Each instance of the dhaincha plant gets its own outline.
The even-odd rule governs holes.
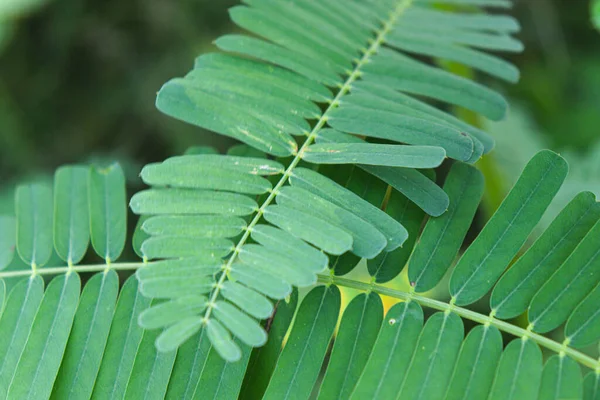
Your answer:
[[[552,151],[541,151],[532,158],[497,211],[465,249],[463,243],[485,190],[483,174],[473,165],[494,147],[490,135],[452,115],[457,106],[496,121],[506,115],[508,105],[499,93],[453,72],[453,62],[500,80],[516,83],[520,72],[492,52],[522,52],[522,44],[511,36],[519,31],[518,21],[501,13],[511,6],[508,0],[246,0],[229,11],[240,32],[216,39],[216,52],[199,56],[187,76],[169,81],[158,93],[157,108],[166,114],[242,142],[224,155],[205,147],[144,167],[140,175],[149,188],[131,196],[128,207],[140,217],[131,243],[140,258],[138,262],[117,262],[127,242],[127,195],[121,166],[65,166],[56,171],[53,183],[32,183],[17,187],[15,215],[0,218],[0,266],[5,267],[17,256],[27,265],[1,271],[0,368],[0,399],[350,399],[455,400],[600,399],[600,362],[596,357],[600,334],[600,205],[589,191],[577,194],[535,241],[528,239],[567,176],[567,162]],[[105,260],[97,265],[81,265],[90,241],[93,251]],[[405,270],[409,284],[405,290],[386,284]],[[342,311],[341,289],[360,291]],[[64,262],[62,267],[45,267],[53,253]],[[346,273],[366,264],[369,277]],[[396,303],[384,313],[382,295]]]

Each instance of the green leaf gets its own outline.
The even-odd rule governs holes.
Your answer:
[[[253,227],[251,234],[252,239],[266,248],[289,256],[294,259],[305,261],[307,266],[310,266],[314,272],[321,272],[327,268],[328,260],[326,255],[303,241],[284,231],[274,227],[267,225],[258,224]]]
[[[147,279],[141,280],[139,289],[142,294],[149,298],[175,298],[181,296],[195,294],[202,294],[210,292],[214,286],[214,278],[203,275],[198,275],[182,274],[178,276],[171,276],[152,279]]]
[[[108,337],[117,299],[119,284],[117,273],[112,270],[94,275],[85,286],[76,313],[65,352],[52,394],[52,399],[79,398],[90,398],[103,355]]]
[[[275,252],[255,244],[246,244],[241,249],[239,253],[239,260],[243,263],[278,277],[296,286],[301,287],[309,286],[315,284],[317,278],[315,274],[311,269],[310,265],[307,266],[302,260],[293,259],[281,253]]]
[[[283,299],[292,293],[292,288],[290,284],[282,278],[269,272],[264,271],[261,267],[255,267],[248,265],[237,263],[232,266],[230,276],[235,280],[245,284],[249,287],[274,299]]]
[[[308,147],[302,155],[302,158],[306,161],[318,164],[356,164],[379,165],[396,167],[417,168],[433,168],[439,166],[445,158],[446,154],[443,148],[432,146],[412,146],[377,144],[364,143],[329,143],[325,144],[314,144]]]
[[[600,374],[596,372],[592,371],[587,374],[584,381],[584,400],[598,400],[600,397]]]
[[[575,250],[552,277],[548,280],[532,300],[529,310],[529,320],[535,332],[547,332],[557,327],[562,323],[567,320],[577,306],[593,289],[600,281],[600,220],[591,229]]]
[[[196,387],[193,398],[196,400],[234,400],[238,399],[242,383],[250,355],[250,347],[240,344],[241,352],[235,362],[227,362],[213,347],[209,352],[199,380]],[[208,326],[217,321],[211,320]]]
[[[52,254],[53,249],[52,226],[53,222],[52,215],[52,192],[49,186],[42,184],[25,185],[18,186],[16,190],[15,200],[16,208],[16,220],[17,248],[20,256],[24,262],[34,267],[42,266],[48,262]]]
[[[215,165],[207,163],[174,163],[164,162],[166,163],[149,164],[142,169],[141,176],[144,182],[149,185],[158,186],[167,186],[181,188],[187,188],[217,190],[229,191],[238,193],[259,194],[269,191],[272,187],[269,181],[259,176],[225,168],[219,165]]]
[[[421,333],[409,368],[404,378],[399,398],[414,399],[442,399],[445,393],[451,377],[454,365],[456,361],[464,335],[462,320],[456,314],[448,313],[437,313],[428,319]]]
[[[176,350],[185,342],[202,328],[202,319],[197,316],[193,316],[181,320],[163,331],[158,337],[155,342],[156,347],[159,352],[171,352]]]
[[[393,112],[348,104],[341,107],[331,112],[331,116],[328,120],[328,124],[335,129],[345,132],[414,145],[421,145],[425,147],[435,146],[443,148],[448,157],[465,161],[470,159],[474,150],[473,140],[467,135],[452,127],[445,125],[434,123],[426,119],[403,115]],[[372,162],[361,162],[359,158],[356,163],[378,165],[386,165],[402,167],[412,167],[425,168],[438,166],[437,160],[442,161],[446,154],[443,154],[437,149],[435,155],[428,164],[403,164],[398,162],[385,164],[376,164]],[[350,149],[356,151],[361,148]],[[388,150],[388,154],[392,152]]]
[[[370,356],[351,396],[352,400],[366,399],[383,400],[396,397],[401,389],[402,379],[397,378],[405,376],[423,324],[423,311],[417,302],[402,302],[393,306],[387,313],[382,325]]]
[[[234,193],[178,189],[152,189],[139,192],[134,195],[129,204],[135,214],[149,214],[153,215],[162,214],[179,214],[183,215],[192,214],[220,214],[234,216],[240,216],[249,215],[255,212],[258,207],[255,201],[246,196]]]
[[[394,48],[423,56],[423,55],[439,59],[454,61],[467,66],[512,83],[518,82],[519,78],[519,70],[512,64],[503,60],[498,57],[489,55],[483,52],[459,46],[445,40],[417,38],[405,35],[398,40],[391,41],[390,43]]]
[[[310,79],[325,84],[329,86],[333,86],[342,81],[341,77],[334,71],[323,65],[318,60],[305,55],[301,55],[282,47],[260,39],[242,35],[232,35],[224,35],[215,41],[215,45],[222,50],[247,55],[265,61],[270,62],[291,70],[305,76]]]
[[[171,377],[166,395],[166,399],[171,400],[189,400],[193,399],[199,380],[204,368],[211,346],[206,334],[206,329],[201,329],[195,336],[184,343],[179,350],[172,370]]]
[[[390,251],[397,248],[403,244],[408,235],[406,230],[403,226],[377,207],[328,178],[314,171],[303,168],[296,168],[290,178],[291,185],[300,188],[304,189],[356,215],[367,221],[384,234],[387,241],[386,251]],[[329,252],[335,254],[335,252]]]
[[[390,252],[384,252],[375,258],[367,261],[367,266],[370,275],[374,277],[377,283],[382,283],[387,282],[395,278],[402,270],[406,264],[413,250],[415,242],[419,234],[425,214],[422,210],[400,193],[393,191],[390,196],[385,210],[388,214],[401,223],[408,231],[408,238],[402,247],[396,249]]]
[[[92,167],[90,171],[89,184],[90,223],[92,244],[97,254],[109,262],[117,260],[124,248],[127,231],[127,215],[125,181],[123,170],[119,164],[115,163],[105,168]]]
[[[444,190],[449,198],[448,212],[438,217],[429,219],[417,244],[410,261],[408,273],[409,280],[417,292],[424,292],[433,288],[438,284],[454,261],[462,244],[476,212],[484,190],[484,182],[483,175],[477,169],[466,164],[454,163],[445,181]]]
[[[142,268],[138,269],[136,273],[137,278],[142,282],[148,280],[173,278],[189,276],[207,276],[212,275],[220,270],[222,262],[218,257],[209,256],[207,257],[198,257],[186,258],[178,260],[166,260],[150,263]]]
[[[197,316],[206,309],[207,298],[203,296],[189,295],[176,298],[170,301],[157,304],[153,304],[153,306],[141,312],[138,319],[139,325],[146,329],[153,329],[162,328],[171,325],[189,317]]]
[[[518,339],[509,343],[502,355],[496,373],[495,379],[489,396],[489,400],[533,400],[537,399],[538,391],[540,384],[542,372],[542,354],[536,343],[531,340]]]
[[[554,355],[547,360],[543,371],[539,395],[537,399],[581,399],[583,394],[582,382],[580,369],[577,363],[568,357],[560,355]]]
[[[497,365],[502,353],[502,337],[499,330],[494,327],[480,325],[472,329],[463,343],[459,357],[455,367],[452,379],[446,393],[445,400],[451,400],[474,399],[486,398],[492,385]]]
[[[526,310],[534,296],[542,286],[563,263],[583,239],[600,217],[600,203],[597,203],[593,194],[589,192],[582,192],[571,201],[522,257],[508,270],[495,287],[490,302],[491,308],[495,311],[495,315],[500,318],[510,318],[518,316]]]
[[[318,397],[320,399],[348,399],[368,359],[378,334],[383,316],[383,308],[381,300],[378,294],[372,292],[368,294],[360,294],[353,299],[345,310],[328,365],[326,374],[321,385]]]
[[[231,238],[236,236],[242,232],[246,226],[246,222],[241,218],[222,215],[210,215],[184,216],[169,215],[152,217],[145,220],[142,226],[143,231],[150,235],[181,236],[207,238]]]
[[[506,33],[514,33],[520,30],[519,24],[514,18],[502,15],[491,15],[480,13],[467,13],[447,12],[417,7],[413,7],[404,13],[403,23],[407,23],[413,26],[421,26],[425,23],[428,25],[439,25],[449,27],[471,30],[477,30],[492,31]],[[452,3],[461,3],[479,5],[485,5],[485,2],[481,0],[458,1],[452,0]],[[448,0],[443,1],[448,3]],[[494,2],[499,4],[499,1]]]
[[[262,346],[267,341],[267,335],[263,328],[253,319],[239,309],[227,302],[223,301],[217,301],[213,309],[213,315],[228,329],[237,337],[249,346],[256,347]]]
[[[321,286],[310,291],[301,304],[293,327],[288,340],[282,352],[263,399],[267,400],[308,399],[316,381],[337,321],[340,308],[340,293],[338,288],[334,286],[325,287]]]
[[[90,222],[88,196],[88,185],[89,169],[81,166],[66,166],[58,169],[55,174],[54,185],[54,246],[59,257],[70,264],[76,264],[80,262],[88,248],[90,236]]]
[[[281,164],[273,160],[266,159],[265,157],[260,158],[256,156],[257,151],[245,145],[239,145],[246,147],[248,151],[255,151],[250,155],[239,156],[229,155],[226,156],[215,154],[189,155],[172,157],[165,160],[163,164],[174,166],[206,168],[211,167],[218,169],[225,169],[242,173],[262,176],[263,175],[280,175],[286,170]],[[235,146],[229,149],[228,154],[234,154]]]
[[[596,29],[600,30],[600,1],[596,0],[594,0],[591,4],[592,23],[596,28]]]
[[[569,318],[565,328],[565,335],[568,339],[570,346],[577,347],[582,347],[593,344],[600,338],[600,309],[597,304],[600,304],[600,284],[598,284],[594,290],[584,299],[574,311]]]
[[[207,335],[213,347],[223,359],[229,362],[234,362],[239,360],[242,355],[240,348],[231,337],[229,332],[217,319],[210,319],[206,324]]]
[[[95,382],[93,394],[93,399],[112,399],[123,398],[130,378],[136,356],[144,331],[137,323],[140,312],[149,307],[151,300],[142,296],[138,289],[137,279],[132,275],[123,286],[117,304],[111,327],[99,372]]]
[[[0,320],[0,336],[2,339],[0,342],[0,397],[6,397],[9,386],[12,380],[18,363],[24,348],[26,347],[27,340],[37,312],[44,295],[44,284],[43,279],[38,275],[23,280],[14,287],[10,293]]]
[[[189,236],[156,236],[148,239],[142,244],[142,253],[149,259],[187,257],[213,257],[217,258],[227,256],[234,248],[232,241],[221,238],[200,238]]]
[[[450,281],[450,291],[457,305],[468,305],[479,299],[487,293],[519,250],[539,220],[566,178],[568,167],[564,159],[552,151],[545,150],[536,154],[526,166],[521,176],[499,208],[458,262]]]
[[[278,205],[303,212],[308,215],[312,215],[340,228],[352,235],[352,252],[361,257],[368,258],[372,258],[379,254],[387,245],[386,237],[374,226],[360,216],[358,216],[320,197],[307,190],[301,188],[288,186],[280,189],[276,199]]]
[[[271,205],[265,209],[264,216],[267,221],[299,238],[304,240],[331,254],[340,254],[344,253],[352,248],[352,237],[349,233],[334,225],[310,214],[286,207],[278,205]]]
[[[449,205],[449,199],[445,192],[438,186],[419,171],[413,169],[370,166],[361,166],[361,168],[390,185],[420,207],[423,211],[432,216],[438,216],[444,213],[447,209]]]
[[[223,297],[231,302],[248,314],[258,319],[264,319],[270,317],[273,311],[273,305],[264,296],[245,286],[231,281],[223,282],[223,287],[220,292]]]
[[[14,257],[14,253],[16,244],[16,221],[15,217],[9,216],[0,216],[0,271],[10,265]]]
[[[153,399],[160,400],[164,399],[167,387],[177,352],[176,350],[168,352],[158,352],[155,344],[156,338],[160,332],[145,330],[135,358],[135,362],[131,373],[131,377],[127,385],[127,389],[124,398],[137,398],[150,400]]]
[[[47,289],[35,319],[25,347],[21,355],[8,391],[7,398],[24,399],[32,399],[49,398],[61,363],[77,307],[81,286],[79,277],[75,272],[66,275],[62,275],[52,280]]]
[[[278,301],[275,305],[274,315],[265,322],[265,328],[268,332],[268,337],[267,342],[264,346],[254,349],[251,355],[240,394],[240,400],[250,400],[262,397],[267,387],[281,352],[282,345],[285,337],[289,329],[297,307],[298,299],[298,292],[295,288],[291,295],[284,300]]]
[[[143,254],[142,249],[143,242],[150,237],[147,233],[143,231],[142,227],[144,223],[149,217],[144,215],[139,217],[133,234],[132,241],[132,245],[133,249],[137,256],[147,262],[147,257]]]
[[[381,85],[415,95],[423,96],[466,108],[481,114],[494,121],[504,118],[508,107],[507,103],[501,95],[479,84],[451,73],[415,60],[389,49],[380,49],[378,55],[374,57],[372,62],[363,67],[363,79],[373,83]],[[427,25],[431,25],[432,21],[427,21]]]

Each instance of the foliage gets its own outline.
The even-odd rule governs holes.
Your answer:
[[[451,60],[512,83],[518,79],[518,69],[485,51],[521,51],[522,45],[510,36],[520,28],[512,17],[470,11],[472,6],[509,7],[507,0],[444,0],[449,10],[436,9],[431,0],[323,1],[248,0],[231,10],[232,21],[256,36],[226,35],[215,42],[223,52],[199,56],[191,72],[164,85],[157,97],[157,107],[167,114],[245,143],[222,154],[211,148],[202,148],[143,167],[140,178],[150,187],[134,195],[128,205],[140,217],[131,242],[141,261],[118,263],[127,242],[127,201],[124,172],[118,164],[58,168],[52,183],[23,184],[16,189],[15,215],[0,218],[0,267],[6,267],[17,254],[28,267],[0,273],[0,278],[19,279],[6,298],[2,280],[0,300],[5,303],[0,321],[0,397],[19,399],[57,398],[228,398],[308,399],[314,391],[318,398],[480,399],[597,398],[600,385],[600,363],[580,349],[599,343],[600,335],[600,205],[590,191],[577,194],[528,249],[521,249],[567,178],[567,161],[547,149],[532,156],[498,210],[466,249],[460,250],[483,195],[484,176],[472,165],[494,147],[491,136],[443,111],[446,104],[468,108],[495,120],[505,116],[507,105],[502,96],[483,85],[447,72],[429,60]],[[411,289],[405,293],[382,285],[398,276],[406,263]],[[449,273],[449,302],[427,298],[426,292],[439,286]],[[361,259],[366,259],[369,282],[341,277],[354,269]],[[340,287],[361,290],[342,313]],[[90,245],[104,263],[79,266]],[[432,169],[451,159],[442,189]],[[490,314],[474,312],[471,305],[489,295]],[[403,300],[384,313],[381,295]],[[66,267],[45,267],[55,251]],[[136,271],[119,289],[118,271]],[[525,329],[509,320],[525,313],[529,325]],[[564,324],[564,341],[547,334]],[[516,337],[503,349],[501,331]],[[544,362],[540,346],[556,353]],[[477,323],[466,336],[463,320]],[[44,290],[43,276],[57,275]],[[424,307],[440,311],[425,319]],[[592,369],[583,379],[580,366]],[[297,288],[309,288],[302,299]]]

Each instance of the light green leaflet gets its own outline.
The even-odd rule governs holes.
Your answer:
[[[422,63],[389,49],[381,49],[378,55],[374,57],[372,62],[363,67],[363,79],[408,93],[427,97],[463,107],[481,114],[493,120],[500,120],[506,115],[507,103],[501,95],[479,84],[429,65]],[[431,21],[426,22],[430,25]]]
[[[91,240],[95,251],[108,262],[115,261],[120,256],[125,244],[127,229],[127,217],[125,179],[123,171],[118,163],[103,168],[95,167],[90,168],[89,183],[89,199]]]
[[[9,386],[12,380],[18,363],[26,344],[29,333],[40,304],[44,295],[44,286],[43,279],[38,275],[23,280],[16,285],[10,293],[0,320],[0,335],[3,339],[0,342],[0,398],[5,398],[7,394]]]
[[[519,78],[519,70],[512,64],[503,60],[498,57],[489,55],[483,52],[459,46],[444,40],[435,40],[403,36],[399,40],[395,40],[388,42],[395,48],[412,53],[458,62],[462,64],[484,72],[488,74],[512,83],[518,82]]]
[[[561,399],[582,399],[583,391],[580,368],[577,363],[568,357],[559,355],[554,355],[546,361],[543,371],[539,395],[538,399],[558,400]]]
[[[297,314],[296,319],[288,340],[280,356],[263,399],[268,400],[308,399],[315,383],[337,322],[340,308],[340,293],[338,288],[334,286],[320,286],[310,291],[304,299]]]
[[[275,315],[266,321],[265,326],[269,333],[267,342],[264,346],[253,349],[240,394],[240,400],[251,400],[262,397],[266,389],[280,354],[282,346],[285,336],[288,331],[296,310],[298,301],[298,291],[295,289],[288,299],[278,301],[275,305]]]
[[[415,4],[431,4],[433,3],[442,4],[463,5],[484,6],[503,8],[511,8],[513,4],[511,0],[415,0]]]
[[[568,169],[566,161],[555,153],[545,150],[536,154],[527,165],[517,182],[496,212],[458,262],[450,281],[450,292],[457,305],[468,305],[479,299],[487,293],[519,250],[560,188],[566,176]]]
[[[351,235],[346,231],[310,214],[286,207],[278,205],[271,205],[265,209],[264,216],[267,221],[299,238],[304,240],[331,254],[342,254],[348,251],[352,248],[353,240]]]
[[[241,356],[238,354],[238,361],[234,362],[228,362],[223,359],[214,348],[210,349],[199,380],[197,383],[193,397],[194,400],[234,400],[238,399],[240,390],[251,352],[249,347],[241,344]],[[215,321],[211,320],[210,324]]]
[[[449,198],[449,207],[446,213],[438,217],[429,219],[411,257],[408,273],[409,280],[417,292],[424,292],[433,288],[438,284],[456,257],[472,221],[484,191],[484,182],[483,175],[477,169],[466,164],[454,163],[446,179],[444,190]]]
[[[371,399],[376,400],[386,400],[397,396],[401,388],[402,382],[407,370],[423,324],[423,312],[420,306],[415,302],[403,302],[395,305],[387,313],[382,325],[370,356],[351,396],[351,400]]]
[[[54,183],[54,245],[57,253],[63,261],[73,264],[79,263],[87,251],[90,237],[90,222],[88,198],[88,186],[89,168],[80,166],[66,166],[58,169],[55,174]]]
[[[129,399],[160,400],[164,399],[177,351],[163,352],[157,351],[155,344],[159,331],[145,330],[135,358],[135,362],[133,367],[124,398]]]
[[[206,331],[203,329],[192,338],[184,343],[178,351],[176,359],[172,370],[171,377],[166,395],[166,399],[171,400],[190,400],[193,398],[198,382],[206,361],[211,345],[206,335]]]
[[[13,261],[16,242],[16,221],[15,217],[9,216],[0,216],[0,270],[6,268]]]
[[[314,216],[334,225],[352,235],[352,250],[356,255],[366,258],[372,258],[379,254],[386,246],[387,242],[385,236],[374,226],[362,218],[318,196],[307,190],[301,188],[288,186],[280,189],[276,199],[278,205],[301,211]]]
[[[103,355],[112,321],[118,293],[119,285],[118,275],[115,271],[111,270],[104,273],[99,273],[93,276],[86,284],[83,290],[62,362],[52,393],[52,398],[57,400],[69,398],[90,398]]]
[[[242,156],[210,154],[201,154],[199,155],[189,155],[172,157],[165,160],[163,164],[174,165],[185,167],[198,167],[202,168],[213,167],[217,169],[226,169],[242,173],[257,175],[278,175],[283,173],[285,169],[281,164],[275,161],[264,158],[257,158],[254,153],[247,156]],[[237,148],[234,146],[229,150],[228,155]],[[255,150],[245,145],[246,150]],[[243,147],[236,147],[242,149]]]
[[[222,261],[217,257],[207,256],[209,257],[193,257],[176,260],[166,260],[150,263],[146,266],[137,270],[136,275],[141,282],[154,279],[164,279],[194,275],[199,276],[206,276],[211,275],[220,270]]]
[[[16,219],[17,223],[16,228],[17,239],[16,243],[18,252],[23,261],[34,267],[42,266],[48,262],[52,253],[53,249],[52,226],[53,222],[52,215],[52,192],[49,186],[42,184],[32,184],[17,187],[15,196],[16,212]]]
[[[489,392],[492,385],[497,365],[502,352],[502,337],[499,330],[494,327],[480,325],[472,329],[463,343],[454,371],[452,378],[446,393],[445,400],[485,399]]]
[[[235,282],[228,281],[223,284],[221,292],[224,298],[228,300],[244,311],[248,314],[258,319],[265,319],[272,315],[273,309],[273,305],[264,296],[245,286]]]
[[[142,229],[150,235],[164,235],[209,238],[229,238],[234,237],[241,233],[246,226],[246,222],[241,218],[222,215],[210,215],[184,216],[169,215],[152,217],[145,220],[142,225]]]
[[[167,302],[153,304],[153,306],[141,312],[138,321],[139,325],[146,329],[154,329],[166,327],[186,318],[190,317],[197,316],[206,308],[207,298],[203,296],[190,295],[179,297]]]
[[[538,391],[540,384],[542,372],[542,354],[537,344],[531,340],[516,339],[509,343],[502,355],[496,373],[495,379],[489,396],[489,400],[533,400],[537,399]]]
[[[340,131],[415,145],[442,147],[450,158],[466,161],[472,157],[474,146],[472,139],[467,135],[447,125],[438,124],[425,119],[412,117],[388,111],[362,107],[349,104],[332,111],[331,116],[327,121],[330,126]],[[406,165],[387,163],[391,166],[410,167],[413,165]],[[371,164],[378,165],[372,162],[357,162],[364,164]],[[419,167],[426,168],[435,165]],[[391,145],[392,148],[398,145]]]
[[[137,322],[139,313],[150,306],[151,300],[144,297],[138,292],[137,279],[133,276],[126,281],[121,290],[117,304],[113,321],[120,321],[120,323],[112,324],[98,375],[96,379],[92,397],[96,399],[114,399],[123,397],[133,368],[136,354],[144,332]]]
[[[143,242],[141,250],[144,255],[149,259],[187,257],[223,257],[230,253],[233,248],[233,242],[227,239],[219,238],[200,238],[188,236],[156,236],[150,238]]]
[[[532,300],[529,310],[529,320],[536,332],[547,332],[557,327],[566,320],[577,306],[592,290],[600,280],[600,220],[592,228],[575,250],[558,270],[544,285]]]
[[[248,285],[250,287],[274,299],[284,299],[292,292],[292,288],[290,284],[282,278],[279,277],[264,271],[259,268],[252,267],[251,265],[242,265],[238,263],[233,265],[230,275],[235,280]]]
[[[182,215],[193,214],[224,214],[234,216],[240,216],[249,215],[256,211],[258,207],[255,201],[245,195],[233,193],[196,190],[174,189],[152,189],[139,192],[134,195],[130,202],[130,206],[133,212],[137,214],[148,214],[152,215],[163,214],[178,214]]]
[[[584,400],[598,400],[600,397],[600,374],[592,371],[586,375],[584,382]]]
[[[276,156],[290,156],[296,149],[291,137],[281,135],[272,127],[238,106],[234,108],[230,102],[212,96],[208,96],[201,92],[193,89],[185,79],[174,79],[164,85],[159,92],[156,104],[157,108],[164,113],[179,119],[239,140],[260,150]],[[213,115],[219,115],[219,118],[214,118]]]
[[[592,344],[600,338],[600,309],[598,306],[600,303],[600,283],[579,305],[574,311],[569,318],[565,328],[565,335],[569,340],[569,345],[575,347],[581,347]]]
[[[379,165],[396,167],[417,168],[433,168],[439,166],[445,158],[446,154],[445,150],[441,147],[429,146],[411,146],[362,143],[331,143],[327,144],[315,144],[308,147],[302,155],[302,158],[306,161],[318,164],[356,164]]]
[[[464,337],[464,331],[462,320],[456,314],[448,313],[437,313],[428,319],[421,333],[409,368],[404,377],[402,387],[398,399],[409,399],[430,400],[443,399]]]
[[[383,316],[383,308],[381,300],[378,294],[372,292],[368,294],[360,294],[353,299],[345,310],[325,376],[321,385],[318,398],[323,400],[336,399],[348,399],[368,359],[378,334]]]
[[[197,315],[192,317],[189,317],[182,320],[164,330],[156,340],[155,345],[159,352],[169,352],[177,350],[180,346],[202,328],[202,320]]]
[[[334,71],[325,66],[321,66],[319,61],[304,55],[299,55],[289,50],[277,45],[255,38],[243,35],[232,35],[224,35],[215,41],[216,46],[223,50],[247,55],[282,66],[314,80],[329,86],[333,86],[342,81],[341,77]]]
[[[413,169],[385,167],[375,166],[361,166],[361,168],[378,178],[379,178],[400,192],[417,205],[428,214],[435,217],[443,214],[447,209],[449,205],[449,199],[445,192],[438,186],[424,175],[418,171]]]
[[[526,310],[535,294],[569,256],[590,230],[600,217],[600,203],[597,203],[593,194],[589,192],[582,192],[575,197],[561,212],[551,224],[528,250],[505,274],[494,288],[490,301],[491,306],[498,318],[511,318],[519,315]]]
[[[173,298],[185,295],[196,294],[204,294],[210,292],[214,285],[214,280],[210,277],[202,275],[182,275],[179,276],[167,277],[155,279],[146,279],[140,281],[140,291],[145,297],[152,298],[165,298],[163,299]]]
[[[438,25],[460,29],[466,29],[490,31],[502,33],[511,33],[518,32],[520,28],[518,21],[511,17],[502,15],[491,15],[479,13],[449,13],[432,9],[414,7],[407,10],[404,15],[403,22],[407,22],[414,26],[420,26],[427,21],[427,24]],[[452,3],[464,3],[478,5],[485,5],[484,1],[474,1],[466,2],[453,0]]]
[[[271,250],[282,253],[293,259],[301,260],[307,264],[315,272],[321,272],[327,268],[328,263],[328,259],[326,255],[294,236],[280,229],[268,225],[258,224],[253,227],[251,235],[252,239],[258,243]]]
[[[156,186],[169,186],[173,187],[218,190],[229,191],[240,193],[257,194],[261,194],[270,190],[272,186],[269,181],[259,176],[228,169],[213,165],[199,164],[168,163],[152,164],[147,165],[142,169],[141,176],[145,184]]]
[[[57,374],[60,366],[77,306],[80,292],[80,279],[76,273],[59,276],[52,280],[47,289],[35,319],[25,347],[21,355],[8,391],[7,398],[22,399],[32,399],[49,398]]]
[[[338,184],[314,171],[303,168],[296,168],[290,178],[291,185],[304,189],[317,195],[330,202],[339,206],[362,218],[367,221],[384,234],[387,241],[386,251],[390,251],[397,248],[403,244],[408,235],[406,230],[403,226],[377,207]],[[369,167],[372,168],[384,168],[382,167]]]
[[[215,351],[225,360],[231,362],[237,362],[241,356],[241,351],[239,346],[235,342],[228,330],[217,320],[213,318],[208,321],[205,326],[206,327],[207,335]]]
[[[305,263],[304,260],[299,260],[290,258],[283,254],[268,249],[262,246],[254,244],[245,244],[239,252],[239,258],[241,262],[247,265],[258,269],[280,278],[294,286],[303,287],[309,286],[315,284],[317,277],[310,265]]]
[[[263,328],[253,319],[236,307],[225,301],[217,301],[212,314],[230,331],[243,342],[252,347],[258,347],[263,345],[267,339],[267,335]]]

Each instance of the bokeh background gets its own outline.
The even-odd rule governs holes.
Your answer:
[[[51,174],[59,165],[94,160],[119,160],[128,174],[131,192],[139,188],[138,172],[142,165],[182,153],[190,146],[209,145],[224,149],[232,143],[226,139],[161,115],[154,107],[155,94],[164,82],[189,70],[196,55],[213,49],[212,39],[233,29],[226,10],[238,0],[0,0],[0,214],[12,212],[13,189],[16,182]],[[600,197],[600,0],[598,4],[597,29],[592,21],[590,0],[516,0],[512,13],[524,27],[519,37],[525,44],[525,53],[507,56],[523,72],[520,83],[513,86],[485,81],[508,97],[511,108],[510,116],[503,122],[473,121],[484,126],[497,140],[496,150],[479,164],[486,176],[486,196],[473,235],[499,204],[530,157],[541,148],[550,148],[563,154],[572,166],[567,182],[541,224],[545,226],[578,191],[592,190]],[[401,280],[390,283],[397,287],[403,284]]]

